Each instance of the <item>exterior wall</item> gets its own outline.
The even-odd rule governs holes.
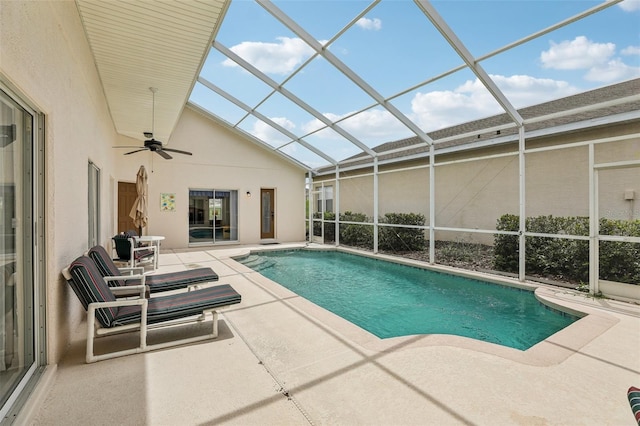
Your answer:
[[[435,174],[435,225],[441,227],[493,230],[502,214],[519,214],[519,178],[517,144],[437,156]],[[525,205],[528,218],[543,215],[564,216],[589,216],[589,149],[587,145],[547,151],[525,153]],[[381,167],[379,178],[379,216],[389,212],[426,214],[428,223],[429,199],[429,168],[385,173],[389,170],[428,164],[428,157],[422,160]],[[612,219],[640,219],[640,168],[636,168],[599,171],[599,204],[600,216]],[[566,145],[571,143],[595,141],[616,136],[640,132],[640,123],[629,123],[564,135],[527,141],[527,149]],[[373,176],[340,180],[340,212],[350,211],[370,215],[373,210]],[[595,165],[640,159],[640,139],[635,138],[617,142],[595,143]],[[437,239],[470,241],[492,244],[493,234],[439,232],[435,235]],[[348,171],[350,175],[372,173],[370,169]],[[510,153],[514,154],[487,159],[481,157],[495,154]],[[634,191],[634,200],[624,200],[624,194]]]
[[[47,251],[46,274],[47,346],[48,363],[57,363],[68,346],[71,332],[77,327],[84,315],[81,306],[60,273],[72,260],[87,250],[88,232],[88,161],[92,160],[102,171],[101,193],[109,194],[109,177],[114,171],[114,155],[111,148],[117,139],[91,53],[86,41],[75,3],[71,1],[52,2],[2,2],[0,9],[0,77],[14,87],[37,109],[45,114],[46,188],[46,241]],[[102,200],[101,232],[104,236],[111,228],[107,218],[113,207],[107,198]]]
[[[163,248],[187,248],[187,200],[189,187],[220,187],[239,190],[240,243],[255,243],[259,241],[260,188],[276,188],[276,236],[279,241],[304,241],[304,170],[255,146],[238,135],[186,108],[168,146],[195,152],[187,161],[177,154],[171,162],[145,153],[128,156],[111,147],[119,145],[141,145],[141,141],[118,135],[115,131],[95,66],[74,1],[53,2],[2,2],[0,9],[0,78],[13,87],[35,108],[45,114],[46,186],[46,283],[46,326],[48,363],[56,364],[69,346],[72,331],[76,330],[84,318],[84,311],[60,273],[70,262],[88,249],[88,162],[93,161],[101,170],[100,243],[110,248],[117,221],[117,181],[134,182],[139,165],[144,164],[149,174],[150,216],[147,234],[166,235]],[[175,192],[178,198],[178,211],[164,214],[159,211],[160,192]],[[251,199],[244,196],[247,190],[252,191]]]
[[[387,213],[413,213],[422,214],[426,219],[425,224],[429,224],[429,198],[430,188],[428,167],[413,169],[397,172],[387,172],[383,170],[378,179],[379,195],[379,214],[382,216]]]
[[[118,180],[134,182],[140,165],[144,165],[148,173],[149,195],[148,203],[149,221],[145,234],[166,236],[161,247],[170,248],[185,248],[189,246],[188,229],[189,225],[188,208],[189,189],[221,189],[238,191],[238,244],[251,244],[260,242],[260,188],[274,188],[276,198],[275,237],[279,242],[305,241],[305,170],[258,146],[213,120],[188,107],[183,112],[166,147],[193,152],[192,156],[175,154],[171,160],[165,160],[158,155],[146,152],[125,156],[118,152]],[[168,212],[160,210],[160,193],[176,193],[176,211]],[[133,141],[133,145],[141,145],[141,141]],[[114,219],[114,230],[109,237],[115,234],[116,224]],[[122,143],[131,146],[131,141]],[[251,193],[251,197],[246,196],[247,191]]]

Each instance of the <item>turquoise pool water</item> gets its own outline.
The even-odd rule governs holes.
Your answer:
[[[548,308],[537,300],[532,292],[505,286],[335,251],[294,250],[252,254],[240,262],[316,304],[342,317],[381,338],[420,334],[454,334],[525,350],[572,323],[580,318]]]

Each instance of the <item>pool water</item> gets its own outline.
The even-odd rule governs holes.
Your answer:
[[[316,304],[346,319],[380,338],[422,334],[449,334],[463,336],[523,350],[527,349],[574,322],[580,318],[548,308],[536,299],[533,292],[467,278],[336,251],[294,250],[253,254],[238,261]]]

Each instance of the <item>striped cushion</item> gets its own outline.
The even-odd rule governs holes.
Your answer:
[[[136,261],[138,261],[149,257],[153,257],[154,255],[154,251],[152,250],[135,250],[133,254]]]
[[[97,267],[103,277],[108,276],[121,276],[121,272],[115,264],[107,252],[103,247],[98,245],[91,248],[88,252],[88,256],[93,260]],[[112,286],[118,285],[124,285],[119,281],[113,282]]]
[[[185,288],[190,285],[207,282],[218,281],[219,277],[211,268],[203,267],[204,268],[199,268],[162,274],[150,275],[146,275],[146,283],[150,288],[152,292],[166,291]]]
[[[199,268],[162,274],[147,275],[145,282],[149,287],[151,293],[181,289],[194,284],[216,281],[220,278],[210,267]],[[121,276],[121,273],[102,246],[95,246],[89,250],[88,255],[94,262],[103,276]],[[109,286],[134,285],[139,285],[141,280],[134,279],[123,281],[109,281]]]
[[[150,324],[187,317],[200,314],[205,310],[212,309],[233,304],[240,303],[241,299],[241,295],[234,290],[229,284],[222,285],[166,296],[150,298],[148,302],[147,319],[147,323]],[[139,322],[140,320],[140,306],[126,306],[120,308],[114,322],[115,325],[122,325]]]
[[[632,386],[628,390],[627,394],[630,406],[632,411],[639,426],[640,426],[640,389]]]
[[[86,256],[81,256],[74,261],[68,269],[72,279],[68,282],[86,310],[87,310],[90,303],[99,302],[107,302],[117,300],[103,279],[94,262]],[[111,327],[118,312],[118,307],[111,308],[101,308],[96,310],[96,316],[98,320],[103,327]]]

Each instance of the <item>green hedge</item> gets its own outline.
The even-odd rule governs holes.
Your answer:
[[[426,243],[423,229],[391,227],[379,227],[379,240],[378,242],[380,250],[395,251],[419,251],[424,250]],[[379,219],[379,223],[385,223],[403,225],[424,226],[426,221],[425,216],[421,214],[409,213],[388,213]]]
[[[360,222],[364,224],[352,223],[340,223],[340,240],[341,244],[359,247],[373,248],[373,228],[371,219],[365,214],[348,211],[340,215],[340,222]],[[414,251],[423,250],[426,244],[423,230],[394,227],[379,227],[379,249],[391,251]],[[409,213],[388,213],[379,219],[379,223],[406,225],[424,226],[426,220],[424,215]],[[327,243],[335,241],[335,223],[324,222],[324,241]],[[335,213],[324,212],[324,221],[335,221]],[[322,223],[314,221],[314,235],[320,235]],[[314,219],[320,219],[323,214],[315,212]]]
[[[538,274],[546,276],[553,276],[573,282],[587,282],[589,277],[589,241],[582,240],[536,237],[526,237],[527,252],[526,261],[526,274]],[[635,284],[640,284],[640,244],[602,241],[600,245],[600,279]],[[587,236],[589,231],[589,219],[585,217],[563,217],[542,216],[526,218],[526,230],[530,232]],[[518,237],[514,235],[503,235],[497,234],[494,240],[494,269],[509,272],[518,272]],[[640,236],[640,220],[631,221],[604,219],[600,219],[600,234],[607,235]],[[516,215],[503,215],[498,221],[497,230],[518,231],[520,218]]]
[[[373,249],[373,226],[369,225],[349,224],[340,223],[339,231],[340,235],[340,243],[356,247],[362,247],[370,249]],[[339,216],[340,221],[371,223],[371,219],[364,214],[347,211]]]

